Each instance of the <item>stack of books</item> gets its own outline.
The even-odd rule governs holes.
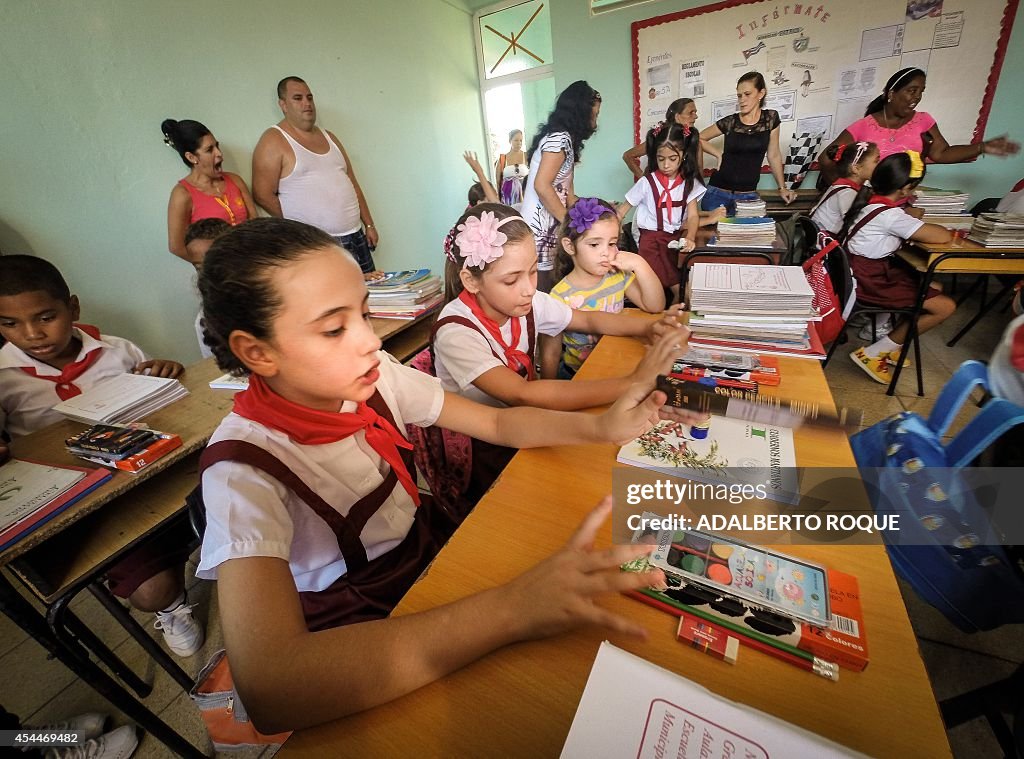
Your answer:
[[[776,238],[775,220],[769,217],[760,216],[758,217],[732,217],[720,220],[717,224],[715,244],[722,247],[753,248],[771,248]]]
[[[382,278],[367,283],[369,294],[369,310],[373,317],[409,320],[414,319],[440,306],[443,299],[442,285],[439,277],[432,275],[429,269],[386,272]]]
[[[183,444],[178,435],[141,428],[109,425],[95,425],[65,440],[65,444],[69,452],[79,458],[132,473],[137,472]]]
[[[766,202],[759,198],[756,200],[750,200],[746,201],[740,200],[736,201],[736,218],[762,218],[766,216],[767,212]]]
[[[954,190],[944,190],[932,188],[919,187],[915,191],[916,199],[913,204],[916,207],[924,210],[926,216],[939,216],[964,214],[969,200],[969,194]]]
[[[689,323],[692,333],[689,343],[693,348],[823,359],[826,355],[813,325],[822,318],[812,305],[814,295],[801,266],[783,266],[698,263],[693,266],[689,280],[690,292],[688,300],[692,310]]]
[[[975,220],[968,234],[969,239],[985,247],[998,248],[1009,248],[1024,247],[1024,214],[992,213],[982,213]]]
[[[103,381],[84,393],[55,405],[53,409],[70,419],[87,424],[113,424],[120,425],[132,423],[188,395],[188,391],[178,380],[126,373]]]

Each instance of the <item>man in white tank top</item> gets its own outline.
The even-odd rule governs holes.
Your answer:
[[[378,243],[378,235],[366,202],[345,149],[334,134],[316,126],[316,109],[312,93],[306,83],[298,77],[287,77],[278,84],[279,105],[284,117],[278,124],[266,130],[254,150],[252,177],[254,199],[272,216],[301,221],[320,228],[353,254],[367,278],[373,278],[375,267],[371,253]]]

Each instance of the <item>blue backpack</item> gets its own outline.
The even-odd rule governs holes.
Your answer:
[[[979,361],[965,361],[943,389],[928,420],[912,412],[901,412],[851,437],[851,445],[876,514],[900,514],[900,531],[885,533],[888,553],[895,569],[922,598],[942,612],[954,625],[967,632],[991,629],[1003,624],[1024,622],[1024,574],[1004,547],[992,514],[981,503],[968,465],[1009,429],[1024,422],[1024,408],[1002,399],[991,399],[951,442],[943,444],[942,437],[975,386],[987,388],[987,368]]]

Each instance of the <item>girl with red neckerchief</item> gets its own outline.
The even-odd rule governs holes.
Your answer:
[[[811,219],[821,228],[833,234],[838,234],[843,225],[843,221],[860,189],[869,181],[880,159],[877,144],[869,142],[858,142],[851,144],[843,144],[829,148],[829,158],[835,163],[840,177],[828,187],[810,213]]]
[[[550,635],[590,621],[636,635],[643,630],[593,604],[596,595],[663,582],[659,571],[646,576],[622,575],[617,567],[646,549],[621,546],[597,553],[593,549],[596,533],[610,511],[610,498],[594,511],[564,549],[517,579],[437,609],[384,619],[466,515],[442,510],[416,487],[405,425],[437,425],[504,445],[527,447],[629,439],[650,428],[666,398],[649,384],[633,386],[603,415],[559,413],[531,408],[497,409],[443,391],[437,379],[399,363],[384,353],[368,319],[367,291],[359,265],[326,234],[301,222],[261,217],[217,240],[206,256],[199,280],[207,338],[221,369],[250,377],[249,388],[236,396],[235,407],[216,430],[199,463],[207,521],[197,576],[216,580],[222,626],[236,691],[255,727],[266,735],[312,726],[398,698],[508,643]]]
[[[916,303],[921,275],[894,254],[906,240],[937,244],[952,241],[952,233],[946,227],[923,222],[909,213],[901,204],[924,179],[925,169],[921,156],[914,150],[891,155],[879,162],[868,185],[862,187],[846,216],[839,237],[850,253],[849,260],[857,285],[857,300],[862,303],[899,308],[911,307]],[[908,334],[909,324],[903,321],[881,339],[850,354],[852,360],[877,382],[887,385],[891,379],[890,369],[897,360]],[[948,318],[956,308],[955,302],[932,284],[917,322],[917,333],[923,334]]]
[[[567,304],[537,289],[537,254],[534,239],[526,222],[511,207],[482,203],[465,213],[445,241],[447,305],[442,309],[435,326],[433,348],[434,370],[444,389],[489,406],[528,406],[567,411],[583,409],[614,402],[635,383],[652,384],[658,374],[665,374],[689,334],[676,320],[676,310],[657,322],[632,314],[573,310]],[[534,362],[538,335],[560,336],[566,330],[585,333],[648,337],[663,333],[632,373],[618,378],[571,382],[540,378]],[[473,440],[471,480],[476,488],[486,488],[506,465],[516,450]],[[602,211],[593,209],[594,220]]]
[[[700,137],[694,128],[672,124],[656,126],[649,131],[647,137],[648,170],[626,194],[626,201],[617,208],[621,220],[633,207],[637,207],[636,222],[640,235],[638,253],[654,270],[665,289],[671,291],[674,302],[679,300],[679,258],[695,249],[697,230],[701,223],[698,203],[706,191],[696,160]],[[723,210],[717,216],[709,217],[706,223],[712,223],[725,215]]]

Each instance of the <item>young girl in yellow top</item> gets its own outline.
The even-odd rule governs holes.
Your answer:
[[[446,514],[419,493],[407,457],[406,424],[444,426],[497,443],[525,447],[594,441],[623,441],[650,429],[666,396],[638,384],[602,416],[481,406],[442,390],[436,379],[400,364],[385,353],[368,320],[367,291],[357,262],[322,232],[300,222],[262,217],[217,240],[207,254],[199,280],[207,338],[221,369],[250,376],[249,388],[236,396],[234,411],[225,418],[202,457],[202,483],[207,519],[198,576],[216,580],[220,615],[236,688],[256,728],[268,734],[315,725],[392,700],[443,676],[508,643],[550,635],[584,623],[597,623],[622,632],[641,633],[636,624],[608,613],[592,602],[595,596],[663,582],[660,572],[638,577],[620,573],[617,566],[648,549],[622,546],[594,553],[593,538],[610,510],[610,499],[593,512],[565,549],[510,583],[425,612],[383,619],[452,533],[462,515]],[[285,470],[275,475],[268,469],[275,459]]]
[[[570,207],[558,233],[559,247],[555,263],[555,275],[561,280],[551,289],[551,295],[576,310],[618,313],[622,311],[626,296],[636,306],[650,313],[661,312],[665,306],[665,292],[656,274],[647,262],[638,255],[617,249],[620,230],[619,217],[611,204],[597,198],[582,198]],[[566,330],[561,339],[542,336],[542,376],[548,378],[571,379],[596,345],[599,336]]]

